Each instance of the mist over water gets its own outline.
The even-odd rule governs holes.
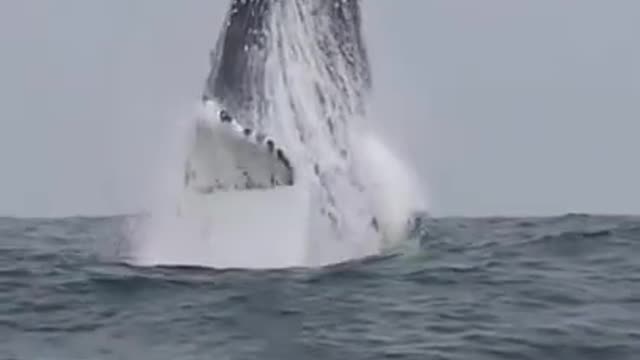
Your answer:
[[[408,220],[414,212],[427,210],[422,195],[418,193],[418,183],[406,164],[402,162],[370,125],[368,79],[353,71],[346,58],[329,55],[346,45],[332,33],[329,17],[313,16],[313,2],[295,1],[274,5],[268,28],[268,43],[264,65],[264,82],[253,84],[263,93],[264,102],[238,113],[238,122],[270,136],[283,146],[295,167],[297,177],[309,187],[314,209],[330,209],[340,221],[338,232],[299,240],[290,246],[292,252],[303,251],[307,253],[303,266],[323,265],[377,254],[405,239]],[[245,266],[265,240],[263,234],[255,234],[255,239],[244,239],[244,254],[236,240],[215,239],[215,249],[207,239],[214,226],[210,221],[177,217],[177,206],[181,192],[185,157],[193,139],[195,122],[204,117],[214,122],[216,114],[206,112],[199,103],[192,117],[175,123],[173,140],[167,147],[152,186],[156,189],[150,203],[150,212],[132,234],[132,257],[137,264],[154,263],[207,264],[217,268],[222,263],[211,254],[232,252],[235,260],[226,255],[223,266]],[[362,224],[377,217],[383,237],[363,235]],[[271,211],[279,212],[286,206],[275,199]],[[312,213],[308,222],[319,222]],[[277,267],[273,258],[266,267]],[[258,220],[246,218],[247,224]],[[290,230],[281,228],[283,234]],[[301,224],[291,224],[292,228]]]

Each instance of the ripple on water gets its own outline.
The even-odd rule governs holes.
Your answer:
[[[640,351],[640,245],[640,221],[627,217],[570,216],[555,218],[510,219],[428,219],[421,248],[409,254],[358,261],[318,270],[266,271],[226,271],[186,268],[136,268],[110,262],[95,253],[97,242],[108,243],[119,236],[122,218],[52,220],[47,222],[4,219],[0,220],[0,333],[0,346],[8,358],[96,358],[100,359],[135,358],[171,359],[243,358],[278,359],[472,359],[633,359]]]

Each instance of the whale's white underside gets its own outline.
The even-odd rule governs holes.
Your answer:
[[[222,268],[281,268],[319,266],[375,254],[379,251],[379,224],[372,224],[370,218],[329,213],[322,205],[321,188],[304,169],[289,160],[285,150],[277,140],[269,136],[248,136],[244,127],[232,118],[228,119],[215,103],[210,102],[205,105],[205,114],[199,118],[194,127],[185,167],[185,181],[176,201],[176,214],[155,215],[154,225],[145,236],[153,241],[139,244],[142,248],[137,252],[136,263],[146,265],[177,265]],[[267,145],[270,140],[274,146]]]

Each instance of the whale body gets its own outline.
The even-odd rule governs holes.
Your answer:
[[[210,68],[202,93],[202,110],[197,118],[184,167],[184,182],[178,202],[178,214],[182,218],[198,222],[198,240],[184,245],[182,256],[172,252],[150,256],[155,263],[225,267],[262,268],[318,266],[376,254],[390,237],[404,237],[409,219],[395,219],[395,229],[384,217],[376,200],[378,174],[362,165],[366,162],[367,107],[372,86],[370,66],[362,30],[362,17],[359,0],[232,0],[223,27],[210,56]]]

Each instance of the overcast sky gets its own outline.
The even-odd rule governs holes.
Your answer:
[[[383,1],[365,0],[366,29],[374,70],[377,97],[375,106],[391,141],[415,164],[428,191],[434,215],[544,215],[571,212],[640,213],[640,140],[640,2],[632,0],[534,0],[522,1],[500,0],[411,0]],[[0,0],[0,182],[0,214],[28,216],[94,215],[138,211],[144,202],[154,158],[167,138],[168,125],[186,115],[192,102],[198,98],[208,67],[208,51],[216,39],[227,1],[217,0]]]

